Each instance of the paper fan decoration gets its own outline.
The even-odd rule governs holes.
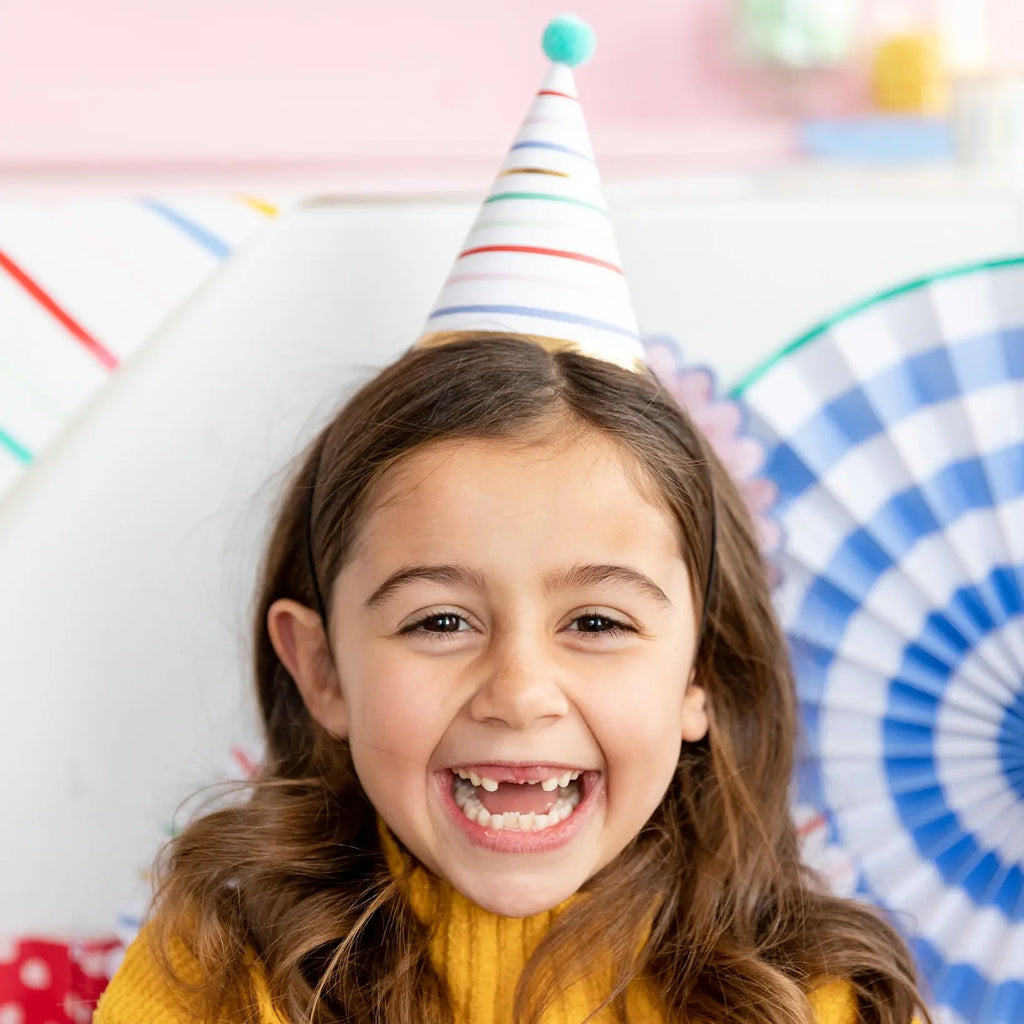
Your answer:
[[[25,473],[128,358],[140,349],[157,328],[216,271],[236,248],[261,231],[277,209],[262,199],[229,196],[180,198],[174,200],[138,199],[10,200],[0,203],[0,399],[0,498]]]
[[[780,487],[775,512],[784,530],[777,608],[791,643],[809,752],[799,766],[797,803],[824,816],[826,840],[851,858],[859,891],[891,910],[910,938],[930,998],[944,1020],[958,1024],[1020,1024],[1024,1019],[1024,366],[1024,258],[957,269],[898,288],[837,316],[799,340],[736,388],[748,407],[751,428],[768,446],[765,474]]]
[[[0,1024],[90,1024],[97,1001],[113,973],[118,945],[116,939],[88,940],[68,942],[32,937],[24,937],[16,941],[0,940]]]
[[[719,393],[714,372],[707,367],[686,364],[680,346],[670,335],[652,335],[642,337],[645,361],[671,395],[687,412],[692,420],[705,436],[741,491],[751,515],[762,552],[771,553],[777,549],[781,540],[781,529],[768,512],[776,496],[776,486],[763,476],[764,446],[746,432],[743,407],[737,401]]]

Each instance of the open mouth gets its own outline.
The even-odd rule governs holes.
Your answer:
[[[488,829],[525,832],[539,832],[557,825],[571,817],[583,798],[587,772],[583,769],[538,766],[516,769],[499,766],[451,768],[453,800],[463,815],[470,821]]]

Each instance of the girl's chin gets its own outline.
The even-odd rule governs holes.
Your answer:
[[[485,879],[449,879],[449,884],[467,899],[482,909],[498,916],[510,918],[526,918],[552,910],[576,893],[585,880],[578,882],[566,880],[552,884],[524,881],[521,886],[507,878],[497,885],[493,878]]]

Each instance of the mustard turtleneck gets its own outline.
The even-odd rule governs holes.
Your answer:
[[[579,897],[575,895],[553,909],[523,918],[507,918],[484,910],[418,865],[407,876],[406,895],[418,920],[431,926],[430,955],[433,968],[445,980],[457,1024],[507,1024],[511,1021],[514,993],[523,968],[555,920]],[[560,992],[544,1014],[544,1024],[579,1024],[601,1003],[614,984],[611,964]],[[663,1020],[650,987],[639,981],[632,984],[626,996],[631,1016],[635,1021],[654,1022]],[[411,865],[383,824],[380,829],[382,845],[392,874],[399,878]],[[590,1019],[596,1024],[615,1021],[610,1009]]]
[[[453,1024],[509,1024],[515,986],[526,963],[553,922],[578,896],[544,913],[520,919],[500,917],[482,909],[417,865],[408,876],[406,892],[415,915],[431,928],[430,954],[433,967],[446,981],[453,1010]],[[194,1020],[177,1006],[152,957],[143,932],[127,950],[123,963],[99,1003],[92,1024],[189,1024]],[[544,1024],[581,1024],[611,988],[611,966],[560,992],[543,1016]],[[851,987],[841,980],[822,985],[809,996],[818,1024],[856,1024],[857,1014]],[[640,980],[632,984],[627,995],[631,1019],[646,1024],[666,1021],[655,1000],[653,991]],[[259,997],[260,1024],[286,1024],[271,1004],[261,967],[254,957],[253,971]],[[398,877],[409,867],[406,858],[385,828],[381,829],[382,841],[391,871]],[[173,957],[178,970],[192,982],[200,980],[194,965],[181,955]],[[614,1019],[610,1010],[592,1019],[595,1024],[606,1024]]]

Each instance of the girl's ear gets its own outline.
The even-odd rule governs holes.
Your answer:
[[[267,627],[270,639],[279,659],[295,681],[309,713],[329,733],[340,739],[347,738],[347,711],[339,682],[330,654],[321,620],[316,611],[292,599],[279,599],[270,606],[267,616]]]
[[[704,738],[708,729],[708,719],[706,709],[706,693],[703,687],[695,684],[695,670],[690,676],[683,700],[682,715],[682,737],[684,741],[695,742]]]

